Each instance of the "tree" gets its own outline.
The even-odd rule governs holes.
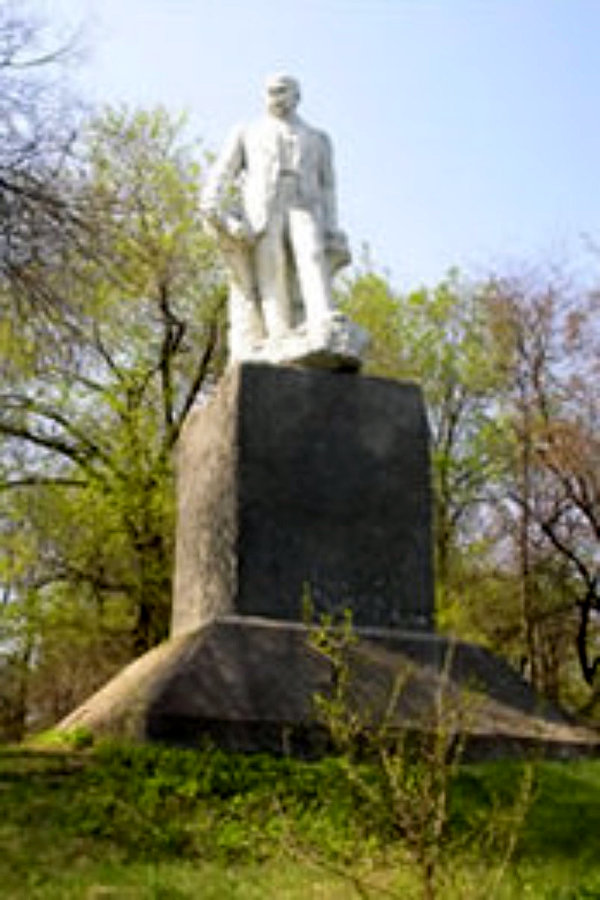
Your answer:
[[[599,663],[589,659],[592,612],[599,607],[598,581],[600,497],[597,469],[599,438],[593,410],[598,408],[597,372],[598,366],[598,339],[594,325],[594,306],[587,297],[571,296],[561,282],[529,283],[524,279],[492,279],[487,297],[497,365],[507,371],[506,387],[498,405],[505,442],[505,473],[497,483],[498,498],[515,544],[526,656],[532,682],[545,689],[543,637],[554,619],[565,625],[577,609],[579,616],[576,643],[582,676],[591,686]]]
[[[50,294],[44,278],[45,268],[60,264],[66,243],[77,238],[82,222],[66,189],[65,174],[71,155],[77,131],[76,106],[59,86],[58,74],[74,49],[74,43],[56,46],[48,27],[10,3],[4,3],[0,9],[0,309],[3,314],[37,305],[39,315],[43,306],[58,302]],[[6,336],[7,324],[3,319],[3,330]]]
[[[5,581],[13,610],[21,609],[21,634],[36,616],[36,671],[41,672],[50,655],[60,659],[56,623],[61,621],[64,633],[73,632],[76,622],[87,623],[99,648],[109,639],[121,646],[120,663],[128,654],[142,652],[167,635],[173,534],[172,454],[184,419],[199,392],[214,380],[223,364],[222,339],[224,286],[211,242],[204,236],[196,213],[202,170],[180,139],[181,123],[172,123],[165,113],[108,112],[89,126],[71,187],[86,218],[91,250],[83,240],[67,246],[68,268],[48,273],[54,295],[65,297],[71,313],[54,323],[53,341],[36,349],[29,367],[13,367],[1,397],[0,432],[5,442],[2,450],[4,527],[20,522],[8,559],[4,559]]]

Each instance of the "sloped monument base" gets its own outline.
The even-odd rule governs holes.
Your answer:
[[[314,696],[330,692],[334,676],[331,663],[310,645],[311,625],[301,622],[303,597],[310,602],[314,622],[324,613],[336,616],[351,608],[357,641],[349,656],[352,674],[350,701],[368,722],[384,715],[399,677],[402,687],[393,710],[392,725],[414,728],[431,728],[442,677],[449,702],[463,703],[464,688],[474,692],[466,721],[474,753],[490,755],[533,744],[551,755],[590,752],[598,745],[595,734],[571,725],[559,711],[543,705],[527,685],[506,663],[480,648],[461,643],[452,646],[434,633],[430,490],[426,420],[420,392],[415,385],[336,373],[246,363],[231,368],[210,400],[192,411],[182,432],[178,458],[178,519],[172,638],[131,664],[58,726],[60,731],[84,727],[95,733],[196,746],[207,737],[230,749],[314,754],[327,749],[327,737],[315,718]]]
[[[315,718],[314,696],[331,692],[333,677],[332,665],[311,646],[309,627],[298,623],[236,616],[220,618],[193,632],[168,640],[131,664],[57,726],[59,730],[85,729],[98,736],[120,736],[135,741],[158,741],[179,746],[200,747],[207,739],[226,749],[237,751],[262,751],[312,757],[330,749],[328,737]],[[385,714],[398,677],[402,685],[390,723],[393,728],[426,729],[433,726],[441,676],[450,658],[449,680],[444,690],[447,704],[464,704],[468,732],[467,755],[477,758],[511,754],[531,749],[557,758],[598,752],[598,736],[584,728],[572,726],[556,709],[543,707],[525,682],[504,662],[483,649],[462,642],[450,647],[445,639],[429,633],[379,629],[359,629],[359,641],[350,651],[349,661],[353,677],[349,691],[349,702],[364,713],[366,723]]]

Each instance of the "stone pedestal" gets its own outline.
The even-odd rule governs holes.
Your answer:
[[[181,437],[178,464],[178,525],[172,638],[133,662],[57,726],[59,731],[90,730],[92,734],[195,746],[207,738],[228,749],[312,755],[332,751],[330,737],[315,712],[315,695],[329,695],[337,680],[330,661],[316,651],[309,627],[300,622],[302,593],[308,586],[317,612],[353,610],[356,642],[348,649],[348,704],[369,724],[411,731],[437,727],[440,699],[466,712],[467,751],[477,757],[537,751],[557,756],[598,753],[598,735],[574,726],[557,710],[544,705],[527,684],[503,662],[481,648],[449,641],[433,633],[430,501],[426,424],[420,393],[414,385],[321,371],[299,370],[252,363],[232,368],[211,400],[191,413]],[[478,691],[463,708],[465,689]]]
[[[354,625],[389,628],[430,629],[433,623],[431,510],[426,421],[421,395],[416,385],[354,375],[245,363],[231,368],[208,403],[192,410],[181,435],[178,462],[178,520],[172,633],[176,635],[193,630],[217,617],[232,614],[288,620],[301,619],[303,594],[309,594],[317,614],[352,609]]]

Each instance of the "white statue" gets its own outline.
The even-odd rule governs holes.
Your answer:
[[[276,75],[266,81],[266,116],[234,131],[214,166],[204,192],[202,207],[207,224],[214,231],[230,273],[230,356],[231,360],[255,359],[304,362],[317,365],[358,367],[367,335],[334,309],[331,285],[333,273],[351,260],[345,235],[338,229],[331,146],[327,135],[306,124],[295,112],[301,95],[297,81],[286,75]]]

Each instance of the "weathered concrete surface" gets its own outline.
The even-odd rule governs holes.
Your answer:
[[[315,722],[314,695],[331,690],[332,665],[310,646],[307,626],[249,617],[229,617],[164,643],[130,665],[58,726],[59,731],[87,727],[94,733],[196,746],[207,736],[228,749],[247,751],[263,750],[308,754],[321,751],[327,747],[327,737]],[[509,666],[483,649],[461,642],[450,648],[447,641],[432,634],[366,629],[357,631],[359,639],[349,658],[353,678],[349,698],[367,722],[377,722],[386,710],[396,683],[401,684],[391,724],[419,729],[431,727],[442,673],[447,669],[446,708],[461,708],[472,755],[500,755],[533,745],[542,753],[555,756],[599,752],[600,735],[572,724],[558,711],[542,704],[527,685]]]
[[[238,421],[235,390],[236,373],[232,371],[233,386],[223,379],[215,398],[203,407],[195,407],[188,416],[178,442],[177,461],[177,524],[172,616],[172,634],[176,635],[193,629],[217,616],[231,613],[237,589],[237,569],[236,552],[238,529],[237,515]]]
[[[218,615],[235,613],[299,621],[303,594],[308,587],[317,613],[352,608],[354,625],[430,629],[433,621],[433,595],[430,492],[427,425],[420,390],[416,385],[347,374],[292,369],[259,364],[244,364],[232,368],[209,403],[192,411],[181,436],[178,463],[178,521],[172,634],[193,630]]]

